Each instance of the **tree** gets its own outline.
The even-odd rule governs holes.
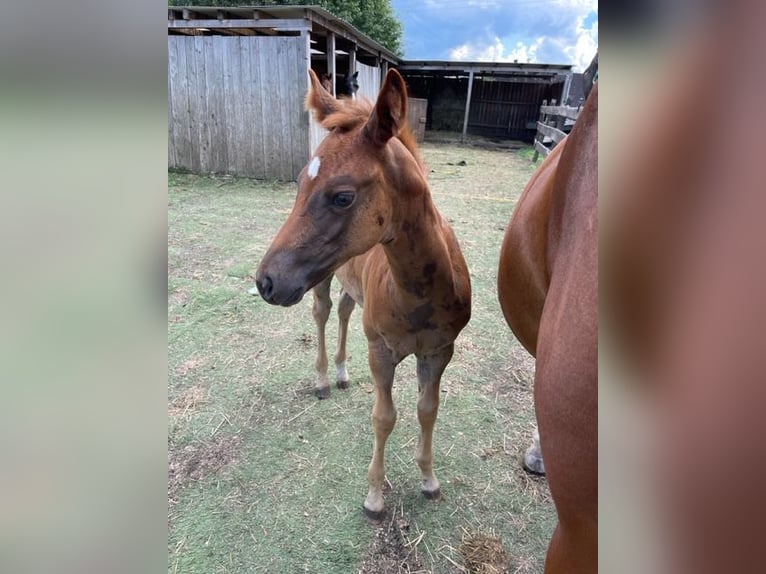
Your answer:
[[[261,0],[260,5],[315,5],[326,9],[355,27],[368,36],[399,56],[403,55],[402,46],[403,26],[396,16],[389,0],[310,0],[306,1],[294,0]],[[185,6],[253,6],[252,0],[169,0],[168,5]]]

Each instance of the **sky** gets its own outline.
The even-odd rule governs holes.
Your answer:
[[[598,35],[598,0],[390,0],[397,16],[404,25],[404,58],[415,60],[429,60],[516,61],[523,63],[572,64],[577,72],[583,72],[597,51]]]

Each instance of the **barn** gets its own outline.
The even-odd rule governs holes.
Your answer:
[[[359,94],[372,98],[376,96],[388,66],[400,63],[396,55],[320,7],[271,6],[255,8],[168,7],[168,167],[199,173],[230,173],[253,178],[295,180],[322,136],[322,129],[311,126],[309,114],[304,110],[303,100],[308,88],[308,69],[333,75],[337,86],[351,70],[358,71]]]
[[[374,99],[389,67],[396,67],[406,79],[412,97],[409,121],[421,141],[426,129],[532,142],[542,100],[567,100],[573,71],[568,65],[404,60],[326,10],[315,6],[203,7],[168,7],[168,168],[200,173],[226,173],[262,179],[295,180],[324,134],[304,109],[303,101],[308,88],[308,69],[332,75],[338,92],[348,74],[358,71],[359,95]]]
[[[423,61],[402,61],[398,68],[407,82],[411,96],[428,100],[429,104],[426,119],[426,128],[435,131],[460,132],[464,138],[469,134],[492,138],[521,140],[529,143],[533,141],[541,103],[545,100],[565,101],[570,88],[572,74],[570,65],[491,62]]]

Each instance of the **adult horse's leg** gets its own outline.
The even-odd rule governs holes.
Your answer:
[[[375,400],[372,412],[372,420],[374,432],[373,456],[368,471],[368,478],[369,490],[364,505],[365,514],[372,520],[379,520],[383,517],[384,511],[383,485],[385,478],[384,454],[386,441],[394,427],[397,415],[392,398],[392,387],[396,364],[391,356],[391,352],[385,345],[382,339],[378,339],[369,342],[369,362],[375,386]]]
[[[597,379],[595,370],[597,363],[597,324],[593,321],[578,321],[575,313],[560,312],[562,306],[573,309],[569,302],[559,296],[561,286],[554,283],[551,305],[546,305],[541,324],[535,378],[535,407],[548,482],[556,508],[559,520],[548,550],[545,570],[546,574],[596,574],[598,563],[598,476]],[[596,296],[594,290],[590,295],[591,302]],[[587,308],[596,309],[594,302]],[[561,321],[549,320],[564,317]]]
[[[545,473],[545,468],[540,443],[540,437],[538,428],[536,426],[533,435],[533,442],[523,455],[522,466],[526,471],[533,474],[544,475]]]
[[[338,345],[335,360],[337,375],[336,384],[339,389],[349,389],[349,377],[346,366],[347,353],[346,352],[347,336],[349,319],[354,309],[356,304],[349,294],[342,290],[338,306],[339,327],[338,336]]]
[[[421,490],[425,497],[431,499],[438,499],[440,495],[440,485],[433,471],[432,437],[438,411],[440,382],[441,377],[447,365],[453,356],[454,346],[450,345],[437,354],[425,356],[417,356],[417,369],[419,396],[417,407],[418,420],[421,428],[416,455],[416,460],[421,470],[422,476]]]
[[[332,304],[330,293],[331,284],[333,275],[331,275],[313,288],[313,294],[314,299],[313,303],[312,312],[317,328],[317,356],[315,365],[316,369],[316,386],[315,390],[317,397],[321,399],[329,397],[330,393],[330,389],[327,374],[328,362],[327,357],[325,335],[325,328],[329,317]]]

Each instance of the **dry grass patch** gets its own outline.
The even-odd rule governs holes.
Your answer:
[[[492,533],[480,532],[465,532],[460,547],[460,552],[463,557],[466,569],[471,574],[504,574],[508,572],[508,555],[503,545],[502,540]]]

